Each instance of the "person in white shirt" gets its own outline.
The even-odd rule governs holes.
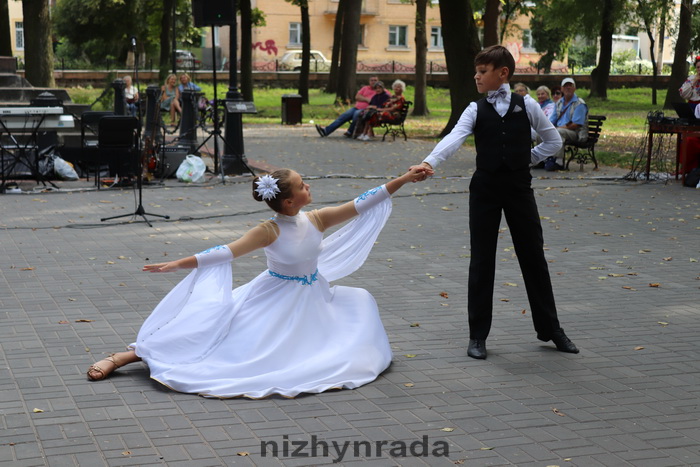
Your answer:
[[[478,91],[489,95],[470,104],[453,129],[420,164],[427,168],[424,177],[431,175],[436,167],[455,153],[469,135],[475,134],[477,168],[470,183],[469,218],[471,253],[468,284],[468,307],[470,338],[467,353],[471,358],[486,359],[486,340],[491,328],[497,242],[502,213],[504,213],[513,241],[523,276],[538,339],[546,342],[552,340],[559,351],[578,354],[578,349],[565,334],[559,323],[546,259],[544,255],[542,229],[531,182],[530,166],[550,157],[561,148],[562,142],[557,131],[545,116],[537,102],[528,95],[523,96],[510,92],[509,81],[515,69],[515,62],[509,51],[501,46],[491,46],[481,51],[475,58],[475,79]],[[535,130],[543,142],[531,148],[531,128]]]

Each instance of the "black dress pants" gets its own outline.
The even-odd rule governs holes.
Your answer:
[[[552,332],[560,328],[547,263],[544,255],[542,229],[533,191],[531,187],[531,175],[529,169],[513,171],[491,172],[477,169],[470,183],[469,218],[471,251],[468,284],[468,314],[471,339],[486,339],[491,329],[497,241],[502,211],[506,218],[524,280],[533,320],[538,339],[545,341],[551,340]]]

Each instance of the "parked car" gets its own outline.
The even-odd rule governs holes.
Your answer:
[[[279,70],[297,71],[301,70],[302,58],[302,52],[300,51],[293,51],[285,53],[279,61]],[[310,55],[309,68],[311,72],[322,71],[330,71],[331,61],[326,58],[320,51],[315,50],[311,50]]]
[[[176,60],[176,67],[182,69],[189,70],[196,69],[200,69],[202,64],[200,60],[196,58],[192,52],[185,50],[175,50]]]

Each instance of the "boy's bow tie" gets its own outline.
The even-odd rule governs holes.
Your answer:
[[[496,91],[489,91],[487,98],[486,98],[489,103],[494,104],[498,98],[504,99],[507,95],[507,91],[503,88],[500,88]]]

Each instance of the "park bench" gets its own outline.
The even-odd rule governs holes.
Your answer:
[[[565,151],[564,158],[566,162],[564,167],[568,170],[570,162],[575,159],[580,166],[580,169],[583,170],[583,166],[592,160],[596,170],[599,166],[595,157],[595,147],[599,139],[602,129],[603,121],[606,120],[606,116],[598,115],[589,115],[588,120],[588,139],[584,142],[573,142],[565,144]]]
[[[411,101],[405,101],[405,104],[403,108],[400,113],[399,119],[394,121],[388,122],[390,121],[384,122],[380,121],[380,127],[386,129],[381,141],[384,141],[387,135],[387,134],[391,133],[394,141],[397,135],[403,135],[405,141],[407,137],[404,126],[404,122],[409,110],[412,103]]]

